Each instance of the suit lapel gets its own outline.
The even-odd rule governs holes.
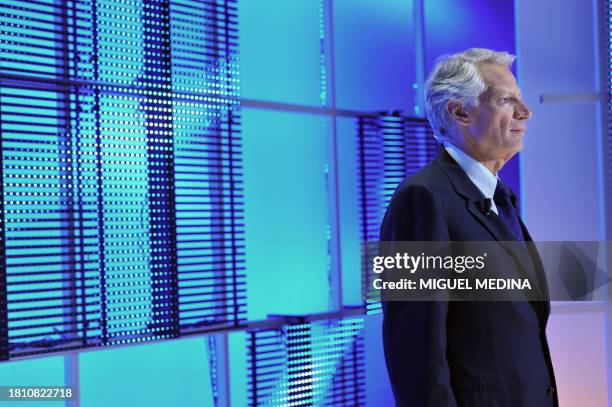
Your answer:
[[[467,209],[492,236],[497,241],[515,258],[519,265],[519,270],[530,282],[536,289],[539,294],[539,298],[545,298],[546,290],[545,281],[543,287],[541,281],[537,276],[536,270],[539,254],[532,264],[530,260],[534,254],[525,245],[519,244],[504,244],[503,242],[516,241],[510,232],[498,216],[492,211],[488,216],[481,210],[480,205],[484,197],[480,191],[469,179],[463,170],[446,151],[442,149],[436,160],[438,164],[447,175],[456,191],[460,195],[464,197],[467,201]],[[539,301],[529,301],[540,315],[545,316],[546,306]],[[524,232],[526,232],[526,228],[519,216],[519,221]],[[529,233],[524,233],[526,240],[531,240]]]

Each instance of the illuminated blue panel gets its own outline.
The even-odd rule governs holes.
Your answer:
[[[243,109],[244,164],[246,241],[247,284],[249,301],[248,320],[264,319],[268,314],[303,314],[328,310],[329,290],[327,267],[327,230],[328,218],[326,179],[326,145],[330,132],[330,122],[319,116]]]
[[[98,188],[101,193],[98,206],[104,229],[101,237],[102,317],[102,343],[120,343],[142,340],[141,336],[158,335],[163,338],[178,336],[178,317],[176,309],[176,238],[174,231],[174,208],[162,204],[173,199],[171,182],[173,175],[171,134],[164,131],[172,125],[172,118],[162,110],[155,121],[148,111],[162,109],[170,103],[169,94],[163,91],[170,83],[171,67],[169,59],[161,54],[171,52],[168,37],[153,41],[147,37],[147,33],[154,35],[169,30],[167,6],[143,1],[130,1],[118,8],[115,1],[96,1],[96,19],[97,79],[102,82],[129,86],[130,89],[101,86],[98,98],[99,118],[97,125],[99,159],[98,174],[102,179]],[[138,19],[126,16],[142,14]],[[160,284],[163,279],[169,284]]]
[[[239,325],[245,316],[240,121],[238,103],[236,7],[231,0],[215,3],[151,0],[72,0],[64,3],[11,0],[0,5],[0,29],[2,128],[2,169],[0,251],[8,300],[0,309],[0,359],[67,349],[177,337],[183,332],[198,332],[212,326]]]
[[[320,0],[240,0],[239,5],[241,80],[241,93],[244,98],[290,103],[321,105],[321,43],[320,39],[321,15]]]
[[[507,51],[514,54],[515,48],[514,23],[514,0],[501,0],[493,2],[486,0],[469,0],[460,2],[452,0],[428,0],[424,2],[425,54],[425,62],[426,72],[430,71],[436,58],[443,54],[455,53],[473,47],[481,47]]]
[[[396,188],[404,178],[413,175],[437,155],[439,145],[432,135],[432,131],[427,121],[423,119],[412,119],[396,116],[381,116],[379,117],[357,117],[356,124],[358,179],[359,191],[358,195],[360,215],[359,220],[361,242],[378,241],[380,228],[386,209]],[[371,261],[362,261],[362,293],[371,292],[371,274],[367,268]],[[367,298],[366,303],[367,313],[381,313],[380,302]],[[369,258],[378,255],[376,245],[362,246],[373,251],[363,254]]]
[[[214,406],[209,369],[209,357],[204,339],[200,338],[127,347],[110,350],[102,350],[80,353],[79,358],[79,385],[81,405],[95,407],[118,406],[155,406],[164,407],[173,405],[186,406]]]
[[[387,206],[393,192],[404,177],[411,175],[430,161],[437,153],[437,143],[433,137],[427,121],[388,116],[379,117],[339,118],[337,122],[339,165],[340,212],[341,220],[342,288],[344,305],[359,305],[363,304],[361,269],[361,243],[365,241],[376,241],[379,237],[379,229]]]
[[[308,405],[325,406],[365,406],[365,378],[363,336],[363,317],[338,320],[320,321],[311,323],[286,325],[277,330],[250,331],[247,345],[249,374],[249,406],[272,405],[304,406]]]
[[[336,97],[336,104],[338,108],[371,111],[389,111],[402,110],[407,114],[412,114],[415,98],[415,90],[413,86],[416,79],[416,70],[413,14],[412,0],[355,1],[349,0],[335,0],[333,4],[333,15]]]
[[[248,335],[246,331],[228,332],[228,341],[229,366],[231,366],[228,377],[229,378],[230,392],[229,398],[230,398],[232,405],[242,406],[246,406],[248,402],[248,375],[245,374],[248,368],[247,361],[247,351],[245,351],[247,344],[247,339]]]
[[[99,230],[97,217],[98,193],[96,179],[95,135],[90,124],[95,116],[89,108],[95,97],[91,90],[66,87],[66,79],[82,69],[75,65],[74,44],[74,26],[68,22],[68,10],[52,2],[32,4],[20,1],[3,2],[0,18],[0,51],[9,63],[1,65],[2,85],[0,91],[2,106],[2,183],[6,273],[8,288],[8,315],[10,354],[48,352],[52,344],[64,345],[79,336],[83,344],[100,335],[100,277],[98,270],[100,257]],[[78,10],[74,18],[91,18],[91,11]],[[92,66],[83,57],[83,72]],[[84,136],[77,142],[76,133],[80,129]],[[90,27],[84,24],[83,33],[91,34]],[[80,98],[82,105],[75,109]],[[77,118],[84,119],[77,125]]]
[[[172,62],[174,161],[179,289],[179,315],[183,330],[196,331],[210,325],[237,325],[243,321],[246,310],[244,262],[244,218],[241,155],[240,115],[238,101],[233,99],[239,96],[237,44],[237,27],[234,5],[229,4],[226,14],[205,2],[181,0],[171,3]],[[208,20],[208,25],[200,24]]]
[[[381,345],[383,343],[382,332],[382,326],[383,316],[381,312],[380,314],[367,315],[364,319],[364,327],[363,332],[365,353],[366,393],[367,406],[393,406],[395,403],[392,390],[387,372],[386,362]]]
[[[358,139],[355,135],[356,131],[355,118],[339,117],[336,122],[336,126],[338,145],[338,159],[340,232],[342,280],[342,296],[344,305],[360,306],[363,302],[361,294],[361,259],[360,244],[361,240],[359,224],[360,214],[359,210],[360,204],[359,196],[358,169],[359,163],[355,156],[358,149]]]
[[[430,71],[433,66],[435,59],[444,54],[450,54],[474,47],[482,47],[505,51],[515,54],[515,39],[514,0],[501,0],[493,2],[486,0],[469,0],[465,1],[443,0],[428,0],[424,2],[425,54],[425,64],[426,72]],[[519,154],[508,162],[500,172],[500,176],[520,196],[519,181]]]
[[[0,364],[0,382],[4,386],[30,386],[34,385],[43,386],[64,386],[64,357],[59,356],[50,357],[8,362]],[[48,401],[28,401],[26,405],[36,407],[47,407],[50,405]],[[17,407],[24,406],[24,402],[20,401],[10,402],[6,401],[2,401],[2,406],[11,407]],[[62,405],[61,402],[52,404]]]

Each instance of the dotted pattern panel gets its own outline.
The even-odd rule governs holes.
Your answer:
[[[363,336],[363,316],[338,320],[326,320],[308,323],[286,325],[277,330],[250,331],[248,338],[248,364],[249,406],[265,405],[270,406],[365,406],[365,354]]]
[[[358,117],[356,125],[358,166],[359,174],[359,197],[360,231],[362,243],[379,241],[380,226],[387,207],[396,188],[403,179],[413,174],[434,158],[438,149],[438,144],[429,125],[426,120],[394,116],[382,116],[378,117]],[[365,301],[367,315],[382,312],[381,304],[373,298],[366,298],[367,294],[374,295],[372,291],[367,289],[371,286],[371,273],[367,270],[372,261],[362,261],[362,295]],[[376,256],[376,244],[362,245],[362,250],[368,250],[368,253],[363,253],[363,260]]]
[[[0,96],[2,168],[0,258],[4,271],[0,295],[8,300],[0,304],[0,359],[77,348],[177,337],[184,333],[240,324],[244,318],[244,290],[241,151],[236,15],[235,1],[94,0],[90,1],[6,0],[0,6]]]

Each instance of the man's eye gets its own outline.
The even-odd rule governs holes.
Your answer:
[[[512,100],[512,97],[503,97],[502,100],[504,102],[508,102]]]

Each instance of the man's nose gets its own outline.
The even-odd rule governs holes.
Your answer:
[[[515,109],[515,119],[525,120],[529,119],[532,115],[532,111],[531,110],[523,101],[519,100]]]

